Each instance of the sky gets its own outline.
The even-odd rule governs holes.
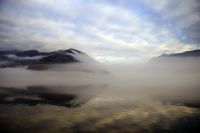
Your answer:
[[[200,48],[200,0],[0,0],[0,49],[3,50],[12,49],[25,50],[36,49],[40,51],[51,51],[63,49],[74,48],[84,52],[96,59],[103,62],[133,62],[144,61],[156,56],[166,53],[176,53]]]

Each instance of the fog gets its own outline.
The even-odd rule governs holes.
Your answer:
[[[162,61],[152,61],[142,64],[112,64],[88,63],[60,64],[48,65],[48,70],[31,70],[26,67],[10,68],[0,68],[0,132],[48,132],[52,133],[81,132],[156,132],[196,132],[199,128],[199,123],[200,117],[199,113],[200,93],[200,61],[197,57],[185,60],[172,58],[174,59],[166,59]]]
[[[5,88],[13,88],[14,92],[18,91],[17,92],[17,96],[19,97],[18,90],[25,90],[29,97],[31,93],[36,94],[36,91],[33,91],[34,87],[37,88],[37,94],[43,93],[60,94],[72,94],[77,95],[82,98],[91,97],[101,95],[109,97],[114,97],[118,99],[123,98],[127,99],[143,100],[147,98],[147,97],[156,98],[169,101],[196,102],[200,102],[200,60],[197,58],[192,58],[185,60],[178,58],[174,58],[163,61],[153,62],[142,64],[101,64],[97,63],[89,64],[83,64],[79,63],[62,65],[52,65],[50,69],[41,71],[33,70],[29,70],[25,67],[17,68],[4,68],[0,69],[0,85],[1,89],[0,93],[7,93]],[[16,93],[8,93],[10,98],[13,94],[16,98]],[[33,89],[30,92],[30,87]]]

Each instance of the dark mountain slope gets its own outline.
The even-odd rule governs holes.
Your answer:
[[[193,59],[198,60],[200,59],[200,51],[199,49],[197,50],[188,51],[180,53],[168,54],[164,54],[160,56],[156,57],[151,60],[151,62],[169,62],[171,61],[175,63],[177,60],[177,62],[182,61],[180,62],[188,60],[186,61],[192,61],[190,60],[194,61],[195,60]]]
[[[197,50],[187,51],[186,52],[171,54],[164,54],[159,57],[200,57],[200,49]]]
[[[36,50],[20,51],[0,51],[0,68],[11,67],[17,67],[24,66],[28,66],[29,69],[41,69],[41,67],[42,65],[43,67],[42,68],[46,68],[48,66],[46,65],[57,64],[73,63],[77,63],[84,62],[92,61],[94,60],[84,53],[78,50],[74,49],[69,49],[65,50],[62,50],[50,52],[40,52]],[[45,65],[45,67],[44,66]]]

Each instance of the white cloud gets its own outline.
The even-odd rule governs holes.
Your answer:
[[[50,0],[30,0],[29,2],[22,0],[16,2],[10,1],[6,3],[0,14],[1,23],[0,27],[5,29],[5,31],[0,31],[1,42],[1,48],[35,49],[51,51],[51,50],[66,49],[72,47],[84,51],[90,55],[103,61],[120,61],[130,59],[147,59],[166,52],[178,52],[198,48],[198,46],[182,42],[177,38],[169,27],[159,25],[151,20],[140,15],[125,6],[117,4],[112,4],[108,2],[75,0],[71,1],[61,0],[56,1]],[[170,2],[154,0],[150,2],[144,1],[150,8],[157,12],[159,11],[166,19],[181,16],[181,12],[191,13],[189,9],[182,11],[181,9],[186,5],[179,5],[180,9],[174,11],[174,13],[168,13],[168,6]],[[184,17],[183,23],[190,25],[197,21],[193,15],[188,19],[188,23]],[[181,25],[181,18],[180,21],[175,21]],[[169,15],[174,14],[174,17]],[[15,7],[11,8],[13,4]]]

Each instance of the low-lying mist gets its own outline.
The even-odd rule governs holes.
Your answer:
[[[103,95],[109,97],[132,99],[142,100],[147,97],[158,98],[164,100],[174,101],[193,102],[200,102],[200,59],[196,58],[192,59],[185,59],[185,60],[177,58],[178,59],[173,58],[173,60],[169,60],[162,62],[152,62],[144,64],[133,65],[131,64],[117,64],[113,65],[109,64],[83,64],[79,63],[62,65],[53,65],[50,69],[41,71],[33,70],[29,70],[25,67],[17,68],[4,68],[0,69],[0,85],[1,89],[0,91],[1,95],[4,94],[9,94],[9,97],[4,97],[8,99],[13,95],[19,97],[21,92],[16,90],[24,90],[27,92],[23,92],[23,97],[26,96],[32,97],[31,92],[35,97],[35,95],[40,96],[45,93],[52,94],[70,94],[77,95],[80,97],[90,97],[99,95]],[[5,88],[14,88],[12,92],[7,90],[7,93]],[[42,87],[46,89],[37,89]],[[30,92],[30,87],[33,89]],[[35,92],[34,87],[37,88]],[[38,98],[44,98],[43,96]]]

